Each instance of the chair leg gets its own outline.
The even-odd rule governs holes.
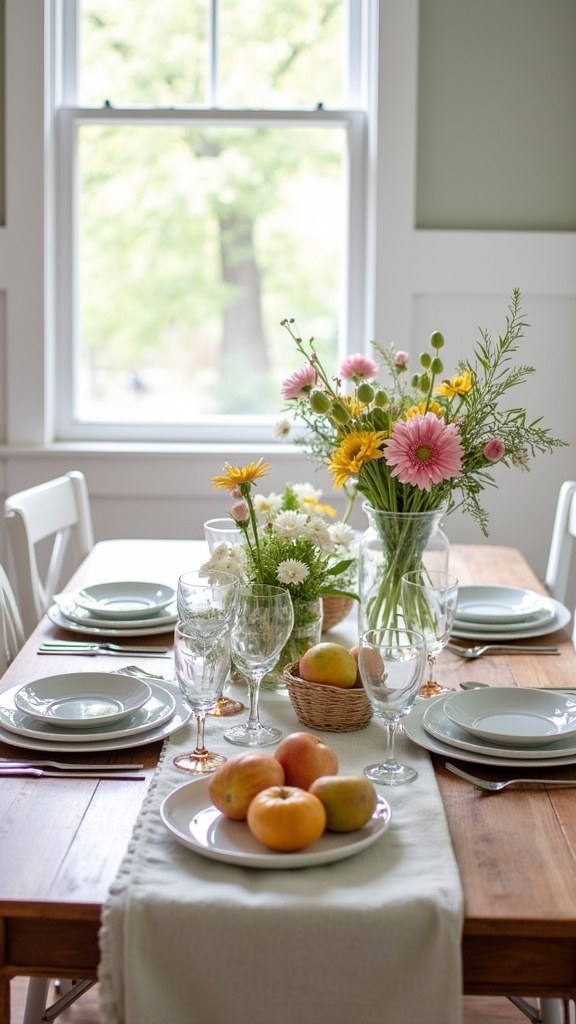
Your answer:
[[[542,1024],[568,1024],[569,1020],[569,1006],[568,1001],[556,998],[549,999],[539,999]]]
[[[47,1002],[50,981],[49,979],[38,977],[29,977],[27,994],[23,1019],[23,1024],[41,1024]]]

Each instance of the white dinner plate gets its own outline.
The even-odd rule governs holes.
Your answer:
[[[99,618],[104,619],[141,619],[154,614],[175,601],[175,589],[160,583],[132,581],[121,581],[97,584],[83,588],[74,595],[75,602],[79,607],[83,607]]]
[[[91,756],[95,751],[104,752],[127,749],[161,741],[181,728],[190,718],[193,713],[184,700],[177,687],[169,683],[162,683],[162,689],[167,691],[175,699],[175,712],[165,722],[139,734],[131,734],[127,736],[107,735],[105,739],[88,742],[65,743],[16,734],[5,729],[0,724],[0,740],[16,747],[36,750],[54,754],[75,752]],[[156,684],[151,682],[151,689],[154,694]]]
[[[178,617],[176,603],[174,602],[144,618],[116,619],[112,622],[98,617],[90,611],[76,604],[72,592],[55,595],[53,599],[66,619],[83,626],[87,625],[101,630],[106,629],[108,633],[111,627],[116,631],[122,631],[122,635],[126,635],[125,631],[141,628],[149,631],[150,627],[163,626],[167,629],[177,621]]]
[[[480,630],[488,628],[494,633],[507,633],[516,628],[529,628],[542,626],[552,621],[555,615],[555,610],[551,600],[548,606],[544,607],[537,613],[524,620],[521,625],[513,624],[506,622],[499,623],[495,622],[488,623],[478,622],[476,623],[472,620],[461,619],[456,615],[453,628],[460,629],[478,628]]]
[[[460,620],[479,625],[483,623],[487,625],[510,623],[522,624],[546,611],[553,615],[553,608],[549,598],[526,589],[500,585],[463,585],[459,589],[456,617]]]
[[[5,732],[18,735],[34,745],[39,741],[55,742],[67,749],[71,749],[71,744],[82,743],[83,747],[95,749],[99,742],[115,739],[131,738],[152,729],[156,729],[169,720],[176,710],[176,702],[173,692],[150,681],[150,697],[143,707],[114,723],[97,728],[65,728],[57,727],[48,722],[41,722],[23,713],[16,707],[15,698],[18,686],[13,687],[0,694],[0,725]]]
[[[169,633],[173,633],[173,627],[177,617],[166,617],[159,622],[154,618],[150,618],[148,626],[144,626],[125,628],[119,628],[116,624],[108,626],[102,620],[102,625],[98,626],[77,623],[66,617],[56,603],[48,609],[47,615],[54,624],[63,629],[76,633],[86,634],[98,637],[124,637],[147,636]]]
[[[554,599],[549,599],[554,608],[554,616],[546,622],[529,625],[517,625],[511,624],[509,631],[503,630],[492,630],[488,623],[480,627],[476,627],[469,623],[460,623],[451,629],[451,636],[457,638],[470,639],[482,641],[487,640],[503,641],[516,640],[546,635],[566,627],[570,621],[572,614],[568,608]]]
[[[530,767],[556,766],[576,763],[576,753],[556,757],[544,756],[544,750],[535,751],[533,757],[513,757],[503,751],[499,754],[483,753],[460,749],[431,735],[424,727],[422,718],[433,702],[441,708],[448,695],[441,695],[433,698],[417,700],[411,711],[402,721],[402,728],[405,734],[420,747],[453,760],[458,759],[473,763],[515,768]]]
[[[433,736],[447,744],[474,753],[513,757],[521,761],[545,758],[549,760],[557,758],[564,758],[571,755],[576,756],[576,736],[568,737],[538,748],[521,747],[506,747],[492,744],[486,740],[474,737],[461,729],[445,715],[443,708],[444,702],[439,703],[431,701],[425,710],[422,720],[424,728]]]
[[[143,679],[107,672],[74,672],[40,679],[23,686],[15,693],[14,702],[18,710],[35,719],[53,726],[75,729],[101,727],[119,721],[144,706],[151,696],[150,686]]]
[[[444,712],[448,718],[461,728],[474,736],[485,739],[494,744],[510,746],[540,746],[576,734],[576,699],[566,695],[542,690],[517,687],[486,687],[459,692],[449,696],[444,705]]]
[[[209,779],[204,777],[181,785],[165,798],[160,809],[161,820],[180,843],[205,857],[239,866],[269,869],[294,868],[321,865],[349,857],[375,842],[390,824],[391,811],[387,802],[381,796],[372,818],[362,829],[347,833],[326,832],[312,845],[300,851],[288,853],[274,851],[261,844],[251,833],[245,821],[238,821],[227,818],[212,805],[208,792]]]

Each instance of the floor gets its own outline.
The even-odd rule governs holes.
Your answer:
[[[505,998],[492,999],[476,997],[464,997],[464,1007],[463,1024],[526,1024],[528,1018]],[[81,999],[57,1018],[59,1024],[101,1024],[98,1005],[98,988],[96,986],[83,995]],[[21,1024],[26,990],[26,979],[17,978],[12,983],[12,1024]]]

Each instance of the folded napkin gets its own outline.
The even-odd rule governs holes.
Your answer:
[[[321,866],[279,870],[250,869],[210,860],[179,844],[160,821],[159,807],[165,795],[192,778],[171,763],[177,752],[194,749],[194,729],[190,724],[167,740],[151,791],[140,815],[129,850],[102,913],[100,981],[101,1008],[104,1024],[311,1024],[321,1020],[333,1024],[428,1024],[461,1022],[461,963],[462,893],[442,803],[428,753],[398,735],[397,754],[419,770],[416,782],[396,788],[376,787],[393,808],[391,825],[370,847],[345,860]],[[346,734],[320,734],[338,753],[341,773],[360,773],[365,765],[384,759],[385,731],[376,719],[366,729]],[[261,718],[279,725],[285,734],[302,729],[285,694],[264,692],[261,701]],[[221,734],[234,719],[207,718],[206,746],[233,756],[246,749],[229,745]]]

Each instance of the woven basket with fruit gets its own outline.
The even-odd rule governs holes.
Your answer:
[[[360,679],[357,663],[357,652],[355,648],[350,650],[336,643],[323,642],[308,649],[299,662],[286,665],[283,674],[293,707],[300,722],[307,726],[321,731],[336,732],[356,731],[367,726],[372,717],[373,711]]]

